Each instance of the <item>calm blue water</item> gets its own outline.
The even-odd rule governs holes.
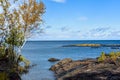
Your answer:
[[[120,49],[114,50],[116,49],[112,49],[109,47],[92,48],[88,47],[62,47],[60,46],[72,44],[90,43],[109,44],[120,44],[120,40],[108,40],[110,41],[106,40],[86,40],[84,41],[28,41],[24,47],[22,51],[23,55],[28,59],[30,60],[32,64],[37,64],[37,66],[34,66],[34,67],[30,69],[28,74],[22,76],[22,79],[25,80],[54,80],[54,74],[50,71],[49,70],[50,66],[54,64],[56,63],[54,63],[48,62],[48,59],[52,57],[60,59],[67,58],[72,58],[74,60],[82,59],[87,58],[94,58],[99,56],[102,51],[106,52],[107,53],[111,52],[112,51],[120,51]]]

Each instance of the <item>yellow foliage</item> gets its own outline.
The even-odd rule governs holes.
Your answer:
[[[1,46],[0,49],[0,58],[4,56],[5,54],[5,47]]]
[[[20,11],[22,18],[24,23],[26,23],[24,26],[24,30],[26,33],[26,30],[31,30],[29,29],[33,26],[29,26],[38,22],[39,22],[43,21],[41,20],[41,16],[45,11],[44,10],[45,8],[43,3],[41,2],[42,3],[38,3],[34,0],[29,0],[28,4],[26,3],[25,3],[21,6],[20,7],[21,10]]]
[[[26,69],[22,66],[18,66],[19,73],[20,72],[22,72]]]
[[[7,20],[9,24],[8,23],[8,27],[6,27],[8,31],[14,27],[18,28],[23,31],[24,31],[25,34],[27,34],[27,32],[31,32],[29,31],[33,29],[37,27],[35,26],[34,28],[34,25],[38,24],[42,21],[42,17],[41,19],[43,13],[45,12],[45,7],[43,3],[41,2],[39,3],[35,1],[37,0],[28,0],[28,2],[24,2],[21,6],[20,4],[18,9],[13,9],[15,10],[10,13],[8,9],[10,6],[11,5],[9,1],[5,0],[1,0],[0,3],[2,5],[0,5],[3,9],[3,13],[0,13],[0,30],[6,29],[4,27],[6,26],[4,26],[6,23]],[[14,0],[16,1],[18,0]],[[6,22],[5,20],[6,18]],[[4,3],[6,4],[3,4]],[[1,28],[2,27],[4,28]]]
[[[24,56],[20,55],[19,57],[19,61],[24,62],[26,67],[28,67],[30,65],[30,61],[25,58]]]
[[[98,59],[99,62],[103,62],[108,59],[112,61],[116,61],[118,58],[119,56],[120,58],[120,52],[111,52],[106,56],[104,52],[102,52],[102,53]]]
[[[100,44],[75,44],[75,46],[80,46],[91,47],[100,47],[102,45]]]
[[[112,52],[109,54],[109,55],[112,60],[114,61],[118,60],[117,59],[116,53]]]
[[[0,72],[0,80],[10,80],[7,78],[7,74],[4,72]]]
[[[0,7],[2,8],[3,12],[0,13],[0,35],[2,43],[2,45],[0,46],[4,46],[6,50],[7,48],[8,50],[10,63],[12,66],[12,64],[17,62],[17,58],[19,57],[16,57],[17,53],[18,53],[22,52],[20,51],[26,40],[33,31],[31,30],[35,30],[36,27],[39,26],[42,21],[42,15],[45,11],[45,7],[43,3],[42,2],[38,3],[37,0],[24,0],[24,3],[21,4],[17,7],[19,8],[15,8],[11,10],[10,7],[11,9],[11,4],[10,0],[0,0]],[[22,60],[25,64],[25,66],[27,66],[31,63],[26,59],[21,58],[21,62]],[[0,49],[1,53],[5,53],[3,52],[6,51],[1,48]],[[16,5],[15,1],[16,2],[19,0],[13,0]],[[40,27],[39,29],[41,29]],[[19,5],[19,2],[18,3]]]
[[[98,62],[103,62],[106,58],[106,56],[104,52],[103,51],[98,59]]]
[[[117,52],[115,53],[117,57],[120,57],[120,52]]]

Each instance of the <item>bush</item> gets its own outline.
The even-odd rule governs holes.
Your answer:
[[[117,60],[117,56],[115,52],[111,52],[109,55],[109,57],[110,57],[112,61],[116,61]]]
[[[98,56],[98,62],[104,62],[105,60],[109,60],[107,62],[111,61],[115,62],[119,59],[120,55],[120,52],[110,52],[109,54],[105,54],[103,51],[100,56],[99,58]]]
[[[98,59],[98,62],[103,62],[106,58],[106,56],[104,52],[103,51]]]
[[[116,56],[119,57],[120,57],[120,52],[116,52]]]

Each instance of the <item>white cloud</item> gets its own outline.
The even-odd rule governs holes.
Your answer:
[[[52,0],[52,1],[60,3],[65,3],[67,1],[65,0]]]
[[[89,30],[94,33],[98,32],[96,33],[100,32],[99,33],[105,32],[111,29],[111,27],[99,27]]]
[[[89,39],[107,39],[111,30],[111,28],[109,27],[97,27],[99,28],[94,28],[89,30],[84,33],[83,32],[83,36]]]
[[[116,31],[111,31],[109,35],[109,37],[118,38],[120,38],[120,30],[114,30]]]
[[[90,29],[84,30],[86,31],[82,30],[84,31],[81,30],[81,31],[77,29],[68,28],[70,29],[67,28],[69,27],[61,27],[63,28],[53,30],[53,28],[51,28],[45,31],[46,32],[40,35],[39,33],[30,38],[32,41],[32,39],[35,40],[100,40],[115,39],[120,39],[120,30],[115,30],[115,27],[114,30],[110,27],[98,27]]]
[[[0,5],[0,13],[4,12],[3,11],[2,7]]]
[[[78,18],[78,20],[83,21],[87,21],[88,19],[88,17],[84,16],[82,16]]]

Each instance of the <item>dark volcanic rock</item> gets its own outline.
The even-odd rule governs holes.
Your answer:
[[[51,58],[49,59],[48,60],[48,61],[53,62],[59,61],[61,59]]]
[[[67,64],[73,61],[71,60],[73,59],[67,58],[64,59],[60,61],[56,64],[52,66],[51,66],[50,70],[55,71],[59,70],[62,66],[62,65]]]
[[[74,76],[63,78],[63,80],[120,80],[120,73],[115,74],[109,71],[103,71],[99,72],[87,73],[81,73]]]
[[[98,60],[94,59],[89,59],[83,60],[73,61],[72,59],[66,58],[68,59],[64,59],[60,61],[56,64],[51,67],[50,70],[53,70],[51,71],[55,72],[57,80],[120,80],[120,66],[106,62],[104,63],[100,63],[96,61]]]

